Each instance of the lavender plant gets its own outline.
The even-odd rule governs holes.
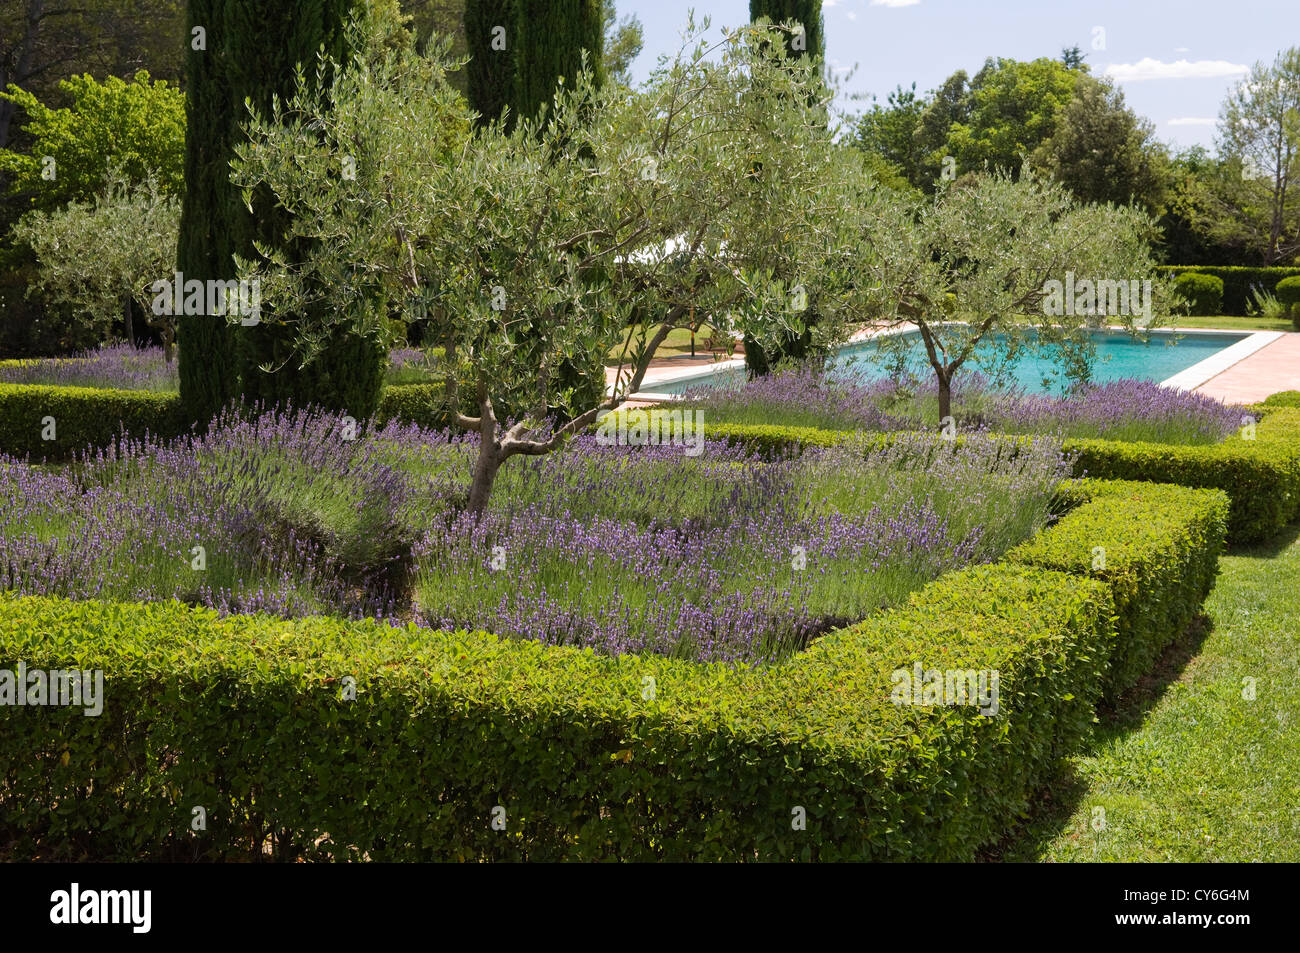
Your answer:
[[[0,382],[8,383],[174,392],[178,387],[176,363],[166,362],[163,348],[136,349],[125,343],[105,345],[63,358],[48,358],[0,362]]]
[[[1066,470],[1058,446],[1044,439],[1012,453],[1001,443],[973,438],[958,445],[919,435],[880,451],[810,453],[798,459],[769,459],[713,442],[696,458],[677,446],[603,446],[594,435],[578,437],[554,454],[526,459],[504,473],[490,508],[476,516],[464,506],[478,450],[476,435],[437,434],[394,424],[352,438],[345,418],[278,411],[219,418],[201,438],[131,443],[89,455],[60,470],[0,459],[0,586],[20,592],[129,600],[180,599],[230,612],[369,615],[442,627],[486,628],[504,636],[591,647],[604,653],[653,652],[699,659],[761,662],[784,656],[831,626],[862,618],[954,567],[995,557],[1045,522],[1049,500]]]
[[[1239,428],[1246,409],[1191,392],[1164,388],[1151,381],[1123,380],[1077,388],[1066,395],[1038,395],[1015,387],[995,388],[985,376],[972,372],[955,379],[951,392],[952,414],[960,429],[983,428],[1009,433],[1038,434],[1180,444],[1218,443]],[[937,382],[908,377],[867,381],[833,377],[817,370],[789,370],[750,381],[735,381],[685,394],[683,401],[704,411],[712,420],[751,424],[778,424],[840,430],[896,431],[921,429],[937,416],[940,400]]]

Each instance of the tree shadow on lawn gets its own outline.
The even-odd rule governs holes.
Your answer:
[[[1164,651],[1150,672],[1111,705],[1101,702],[1097,708],[1098,721],[1088,741],[1062,768],[1059,774],[1032,797],[1027,815],[1010,828],[1002,840],[986,848],[977,859],[981,861],[1037,862],[1049,844],[1064,831],[1088,792],[1088,781],[1079,775],[1074,759],[1091,755],[1115,739],[1139,729],[1150,711],[1173,683],[1181,678],[1188,665],[1199,653],[1202,645],[1213,629],[1213,621],[1202,613],[1194,618],[1182,635]]]

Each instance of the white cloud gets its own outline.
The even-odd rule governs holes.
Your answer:
[[[1178,47],[1180,48],[1175,48],[1174,52],[1179,53],[1183,53],[1190,52],[1190,48],[1184,47]]]
[[[1215,125],[1216,121],[1214,118],[1198,117],[1181,117],[1167,120],[1166,124],[1172,126],[1210,126]]]
[[[857,18],[857,13],[853,11],[849,11],[845,14],[850,21],[855,21]]]
[[[921,0],[871,0],[871,6],[883,6],[893,8],[898,8],[911,6],[920,4]]]
[[[1128,64],[1109,64],[1103,73],[1121,82],[1130,82],[1160,79],[1185,79],[1218,78],[1249,74],[1249,67],[1241,64],[1235,64],[1222,60],[1204,60],[1190,61],[1183,59],[1169,63],[1151,58],[1144,58],[1136,63]]]

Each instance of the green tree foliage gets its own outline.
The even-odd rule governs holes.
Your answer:
[[[1072,99],[1078,74],[1056,60],[1040,58],[1029,62],[1004,59],[989,60],[971,81],[969,89],[969,117],[952,125],[948,132],[947,151],[956,161],[959,174],[983,170],[1017,172],[1027,157],[1054,133],[1059,115]]]
[[[845,210],[868,206],[876,196],[856,154],[837,146],[824,120],[821,80],[812,61],[789,62],[778,33],[743,29],[712,49],[698,40],[635,94],[585,73],[569,81],[548,118],[522,118],[512,131],[492,124],[451,150],[441,134],[454,103],[437,60],[409,53],[368,71],[343,70],[325,90],[302,90],[282,118],[253,125],[251,143],[239,149],[238,181],[254,194],[264,188],[297,211],[291,234],[314,250],[301,261],[271,250],[246,264],[244,274],[262,280],[265,301],[298,317],[297,346],[308,355],[341,324],[385,342],[390,324],[364,305],[382,293],[404,317],[428,321],[430,339],[445,347],[449,407],[458,425],[481,436],[469,507],[485,507],[499,467],[512,456],[546,454],[639,386],[650,358],[671,330],[688,324],[693,307],[723,327],[733,323],[766,343],[800,328],[798,297],[778,275],[801,275],[824,309],[815,333],[824,341],[844,334],[846,311],[837,306],[869,248],[850,245]],[[570,385],[565,367],[576,368],[603,392],[605,356],[624,340],[633,313],[655,316],[624,348],[611,399]],[[354,183],[340,184],[333,170],[358,138],[369,142]],[[502,406],[526,411],[514,424],[501,419]],[[321,143],[305,160],[302,142],[309,133]],[[331,309],[314,307],[327,290]]]
[[[1034,153],[1031,160],[1038,170],[1067,186],[1079,200],[1094,202],[1136,203],[1155,216],[1164,211],[1168,178],[1166,150],[1156,141],[1154,125],[1126,108],[1123,93],[1108,80],[1098,80],[1086,74],[1078,74],[1074,95],[1059,117],[1052,135]]]
[[[1050,306],[1051,282],[1066,283],[1069,272],[1082,279],[1126,282],[1152,277],[1155,265],[1148,244],[1153,222],[1132,207],[1081,205],[1060,185],[1037,179],[1027,170],[1017,182],[1007,173],[974,176],[940,188],[935,197],[916,204],[898,201],[870,206],[861,226],[878,252],[863,264],[858,285],[880,290],[872,300],[875,319],[886,328],[919,327],[925,361],[933,371],[938,386],[940,419],[950,416],[953,375],[973,364],[996,381],[1005,380],[1016,359],[1032,349],[1055,358],[1070,379],[1086,379],[1095,347],[1087,331],[1102,319],[1136,332],[1163,323],[1173,300],[1166,280],[1153,279],[1149,314],[1141,314],[1130,297],[1127,312],[1111,307],[1110,297],[1095,315],[1074,306],[1058,311]],[[901,359],[912,346],[908,337],[895,334],[879,338],[886,355]]]
[[[76,321],[102,341],[108,340],[112,324],[124,317],[130,338],[133,306],[162,334],[166,360],[171,361],[174,336],[173,318],[155,314],[149,307],[153,297],[149,287],[158,280],[169,276],[174,262],[180,210],[177,198],[162,191],[152,178],[135,185],[118,170],[112,170],[106,185],[88,203],[75,200],[52,212],[31,211],[15,227],[15,238],[33,249],[40,266],[31,290],[40,291],[52,304],[68,306]]]
[[[890,93],[884,106],[877,101],[859,119],[855,133],[855,144],[868,153],[878,155],[890,164],[911,183],[918,184],[926,177],[922,169],[929,156],[921,135],[921,119],[927,108],[925,99],[917,95],[914,82],[908,90],[900,86]]]
[[[183,23],[183,0],[82,0],[74,4],[42,0],[8,0],[0,6],[0,91],[13,84],[32,93],[43,102],[58,98],[61,78],[87,73],[100,77],[116,76],[126,80],[145,67],[156,77],[176,83],[181,74],[181,34]],[[18,103],[0,100],[0,149],[10,145],[11,122],[17,113]]]
[[[1230,93],[1222,106],[1216,143],[1220,157],[1227,161],[1218,174],[1205,179],[1196,206],[1200,227],[1214,239],[1244,249],[1267,266],[1290,263],[1300,249],[1300,46],[1281,52],[1271,64],[1256,62],[1249,76]]]
[[[54,210],[71,201],[89,201],[105,186],[111,166],[135,184],[153,177],[160,191],[178,195],[182,188],[182,159],[185,130],[185,98],[178,88],[141,70],[128,82],[112,76],[100,83],[89,75],[75,76],[59,83],[60,92],[71,104],[62,108],[51,108],[28,91],[11,86],[0,99],[19,105],[26,117],[22,130],[31,143],[28,151],[0,149],[0,171],[6,174],[9,198],[25,209]]]
[[[604,69],[607,80],[627,86],[632,85],[630,66],[643,49],[644,37],[642,24],[635,14],[625,16],[619,19],[615,0],[601,0],[604,38]]]

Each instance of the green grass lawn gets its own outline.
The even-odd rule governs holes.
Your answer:
[[[1160,669],[1121,703],[1119,710],[1102,716],[1094,745],[1071,763],[1072,771],[1049,792],[1045,804],[1001,855],[1005,861],[1300,861],[1300,585],[1300,528],[1294,527],[1273,544],[1223,557],[1218,585],[1206,604],[1206,619],[1167,654]],[[1247,678],[1254,679],[1254,700],[1243,698]]]
[[[691,354],[691,334],[688,329],[673,329],[656,351],[655,358],[686,356]],[[695,355],[707,357],[711,354],[705,342],[714,332],[707,326],[702,326],[695,334]],[[610,350],[606,363],[607,366],[617,366],[619,356],[622,352],[622,347],[616,347]],[[629,333],[639,332],[639,326],[633,326]]]
[[[1179,316],[1173,320],[1176,326],[1182,328],[1195,328],[1260,331],[1295,331],[1294,327],[1289,319],[1273,319],[1260,317],[1218,316],[1199,317],[1195,316]]]

